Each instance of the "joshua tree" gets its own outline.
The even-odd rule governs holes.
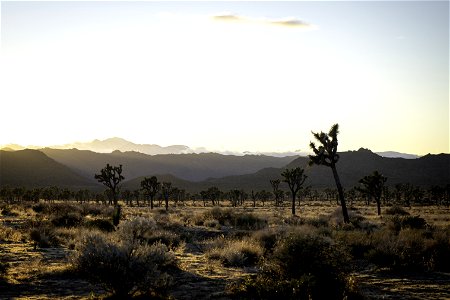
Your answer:
[[[304,173],[304,169],[300,168],[301,167],[297,167],[292,169],[287,169],[281,174],[284,178],[282,181],[287,183],[291,192],[292,200],[292,214],[295,215],[295,202],[298,191],[301,189],[307,177]]]
[[[388,178],[385,177],[376,170],[373,174],[365,176],[365,177],[359,180],[359,182],[362,186],[358,190],[367,195],[369,199],[374,198],[377,204],[377,214],[381,216],[381,199],[384,185]]]
[[[116,207],[117,204],[119,191],[120,189],[119,183],[125,178],[122,175],[122,164],[118,167],[107,164],[106,168],[101,169],[100,174],[95,174],[95,179],[96,179],[107,187],[109,188],[109,193],[106,194],[110,197],[110,203],[111,199]]]
[[[310,142],[310,146],[315,154],[313,155],[309,155],[310,160],[309,164],[323,165],[331,168],[333,173],[334,179],[337,187],[343,215],[344,223],[350,223],[342,186],[337,172],[336,165],[339,159],[339,155],[337,153],[337,148],[338,144],[337,135],[339,132],[339,124],[334,124],[331,128],[328,134],[323,132],[317,133],[312,132],[312,133],[316,140],[320,142],[321,145],[317,148],[314,142]]]
[[[215,186],[208,188],[207,193],[207,197],[212,201],[212,205],[214,206],[217,205],[218,207],[219,203],[219,200],[221,195],[221,191],[216,187]]]
[[[155,196],[158,192],[160,190],[161,186],[160,182],[158,182],[157,177],[153,176],[149,178],[145,177],[141,182],[141,188],[144,192],[146,196],[150,197],[150,204],[152,210],[153,208],[153,201]]]
[[[168,210],[168,204],[169,198],[172,192],[172,186],[171,182],[163,182],[162,185],[162,189],[161,187],[163,198],[164,196],[165,204],[165,209]]]
[[[282,196],[284,192],[279,189],[279,185],[281,181],[278,179],[275,180],[270,180],[270,183],[272,187],[274,196],[275,196],[275,206],[279,206],[281,203]]]

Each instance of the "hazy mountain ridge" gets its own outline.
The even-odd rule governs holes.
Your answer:
[[[339,152],[340,158],[337,167],[341,182],[346,189],[358,185],[359,179],[377,170],[388,178],[387,185],[392,186],[399,183],[409,183],[417,186],[428,187],[434,185],[439,185],[443,186],[450,183],[450,154],[427,155],[417,159],[391,158],[384,158],[366,149],[361,149],[357,151]],[[231,189],[258,190],[265,189],[271,191],[270,179],[281,179],[281,172],[285,168],[303,167],[308,177],[304,186],[310,185],[314,188],[335,188],[334,178],[330,169],[323,166],[308,166],[309,158],[305,157],[299,157],[286,166],[281,168],[268,168],[262,169],[252,174],[247,174],[208,179],[201,182],[194,182],[186,183],[185,181],[179,182],[179,188],[183,188],[194,192],[198,192],[212,186],[216,186],[221,190],[226,191]],[[137,188],[142,178],[137,178],[124,183],[124,187],[132,189]],[[282,183],[283,189],[287,189],[286,185]]]
[[[235,151],[224,151],[210,150],[204,147],[194,148],[184,145],[171,145],[166,147],[153,144],[137,144],[118,137],[101,140],[96,139],[90,142],[76,142],[68,144],[51,146],[45,148],[58,149],[70,149],[87,150],[99,153],[110,153],[117,150],[123,152],[138,152],[149,155],[168,154],[178,154],[209,153],[213,152],[219,154],[241,156],[246,155],[262,155],[278,157],[293,156],[306,156],[312,152],[299,151],[271,152],[245,151],[241,152]],[[402,153],[394,151],[375,152],[382,157],[399,158],[414,159],[420,156],[413,154]],[[9,144],[3,146],[2,150],[13,151],[11,150],[36,149],[42,149],[42,146],[29,146],[25,147],[17,144]]]
[[[53,185],[62,187],[83,188],[92,188],[99,185],[95,181],[81,176],[66,166],[59,163],[50,158],[40,151],[29,149],[11,152],[0,150],[0,186],[10,185],[12,186],[41,187]]]
[[[138,189],[143,176],[157,175],[160,181],[172,181],[173,185],[196,193],[211,186],[216,186],[225,191],[232,189],[258,190],[262,189],[271,190],[269,180],[280,178],[283,168],[304,167],[308,178],[305,184],[315,188],[336,187],[330,169],[322,166],[308,166],[308,157],[286,158],[282,159],[273,157],[255,156],[229,156],[213,153],[199,154],[159,155],[151,156],[136,152],[123,152],[117,151],[108,154],[76,149],[67,150],[47,149],[35,150],[25,150],[10,152],[0,151],[0,185],[42,186],[55,185],[64,186],[102,188],[92,176],[108,163],[115,165],[123,164],[125,180],[122,188]],[[387,185],[392,186],[398,183],[409,183],[420,186],[443,185],[450,183],[450,154],[429,155],[416,159],[384,158],[366,149],[361,149],[357,151],[339,152],[340,158],[337,167],[343,186],[348,188],[357,185],[360,178],[377,170],[388,178]],[[274,167],[263,167],[246,174],[241,173],[246,170],[254,169],[271,161],[280,166]],[[207,176],[239,171],[238,175]],[[200,174],[203,179],[195,181],[189,178],[199,178]]]
[[[263,168],[272,167],[283,167],[297,157],[274,157],[259,155],[249,155],[241,156],[223,155],[215,153],[187,154],[170,154],[148,155],[137,152],[127,152],[115,151],[111,153],[98,153],[86,150],[80,150],[74,149],[66,150],[45,148],[40,150],[45,154],[56,161],[69,167],[85,177],[90,178],[108,163],[114,165],[123,165],[124,175],[127,180],[132,178],[154,174],[164,174],[168,173],[185,180],[196,181],[201,181],[213,177],[218,178],[233,175],[248,174],[253,173]]]

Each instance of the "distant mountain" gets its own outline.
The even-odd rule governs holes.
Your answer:
[[[450,183],[450,154],[429,155],[416,159],[392,158],[384,158],[366,149],[355,151],[341,152],[337,167],[341,182],[346,189],[358,185],[359,179],[377,170],[388,178],[387,185],[392,186],[399,183],[409,183],[417,186],[428,187],[434,185],[439,185],[443,186]],[[243,189],[248,191],[265,189],[271,191],[270,179],[281,179],[281,171],[286,168],[303,167],[308,177],[304,185],[310,185],[314,188],[335,188],[334,178],[330,169],[323,166],[308,166],[308,157],[299,157],[283,168],[268,168],[262,169],[252,174],[247,174],[217,178],[212,178],[199,182],[193,182],[181,181],[177,178],[173,179],[174,185],[192,192],[198,192],[214,185],[224,191],[235,189]],[[131,189],[138,188],[142,178],[137,178],[124,183],[124,187]],[[282,184],[283,189],[287,189],[286,185]]]
[[[67,144],[50,146],[46,148],[55,149],[69,149],[88,150],[100,153],[110,153],[117,150],[123,152],[138,152],[149,155],[168,154],[172,154],[215,153],[227,155],[241,156],[246,155],[259,155],[279,157],[283,157],[306,156],[313,153],[311,152],[298,150],[294,151],[276,152],[270,152],[246,151],[242,152],[234,151],[211,150],[204,147],[193,148],[183,145],[173,145],[164,147],[154,144],[137,144],[118,137],[114,137],[103,140],[96,139],[90,142],[78,142]],[[414,159],[419,157],[418,155],[402,153],[393,151],[375,152],[382,157]],[[42,149],[42,146],[29,145],[25,147],[17,144],[8,144],[3,146],[2,150],[9,151],[13,151],[27,149]]]
[[[193,181],[201,181],[211,177],[221,178],[225,176],[247,174],[253,173],[261,169],[269,167],[282,167],[294,160],[297,157],[275,157],[259,155],[247,155],[243,156],[223,155],[215,153],[185,154],[149,155],[137,152],[127,152],[115,151],[111,153],[97,153],[92,151],[72,149],[67,150],[46,148],[40,150],[56,161],[69,167],[78,173],[88,178],[93,178],[95,174],[108,163],[114,165],[123,164],[124,175],[127,180],[132,178],[154,174],[171,174],[181,179]]]
[[[69,168],[53,160],[40,151],[36,150],[26,149],[11,152],[0,150],[0,185],[3,186],[7,185],[14,186],[37,187],[54,186],[80,188],[92,188],[98,185],[95,181],[87,179],[77,174]]]
[[[25,150],[12,152],[0,151],[0,184],[36,186],[54,185],[76,187],[100,187],[93,178],[96,173],[108,163],[115,165],[123,164],[125,180],[123,184],[123,188],[138,189],[143,176],[157,175],[160,181],[171,181],[173,185],[191,192],[198,192],[212,186],[216,186],[225,191],[232,189],[258,190],[262,189],[271,190],[269,180],[280,178],[283,168],[304,167],[308,178],[305,184],[317,188],[335,187],[332,171],[322,166],[308,166],[308,157],[282,158],[249,155],[245,156],[233,156],[210,153],[198,154],[158,155],[151,156],[136,152],[95,153],[91,151],[74,149],[68,150],[42,149],[42,151],[32,150]],[[382,157],[366,149],[355,151],[341,152],[337,168],[343,186],[347,188],[357,185],[360,178],[377,170],[388,178],[387,185],[392,186],[398,183],[410,183],[417,186],[428,187],[432,185],[445,185],[450,183],[450,154],[428,155],[415,159],[393,158]]]
[[[414,159],[419,158],[420,156],[413,154],[409,154],[392,151],[385,151],[381,152],[374,152],[378,155],[383,157],[392,158],[397,158]]]
[[[80,142],[56,146],[51,146],[51,148],[58,149],[68,149],[75,148],[81,150],[88,150],[101,153],[110,153],[116,150],[124,152],[129,151],[134,151],[150,155],[165,154],[178,154],[190,152],[189,147],[182,145],[173,145],[165,147],[153,144],[137,144],[117,137],[101,140],[97,139],[91,142],[84,143]]]

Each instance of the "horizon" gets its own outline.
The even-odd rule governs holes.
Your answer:
[[[236,151],[228,149],[210,149],[203,147],[191,147],[187,145],[176,144],[172,145],[161,145],[150,143],[138,143],[116,136],[104,139],[96,139],[88,141],[76,141],[72,143],[53,145],[23,145],[14,143],[0,144],[0,151],[6,148],[10,148],[15,151],[29,149],[38,150],[47,148],[54,149],[61,149],[68,150],[72,149],[83,150],[88,150],[100,153],[111,153],[115,151],[126,152],[137,152],[144,153],[136,149],[132,150],[109,149],[108,151],[98,151],[90,149],[85,146],[95,142],[103,142],[113,140],[115,139],[131,143],[138,146],[149,145],[161,147],[182,146],[188,147],[184,152],[174,154],[190,154],[211,153],[215,153],[225,155],[235,155],[240,156],[247,155],[251,155],[286,156],[306,156],[313,153],[311,150],[304,151],[299,149],[297,150],[291,150],[279,152],[275,151],[268,152],[254,151],[249,150],[243,151]],[[376,154],[393,154],[395,153],[404,155],[421,157],[431,153],[421,155],[413,153],[400,152],[392,149],[378,151],[362,146],[357,149],[352,149],[338,150],[338,152],[353,152],[361,150],[368,150]],[[436,154],[450,154],[443,152],[441,153],[433,153]],[[81,143],[82,147],[78,147]]]
[[[310,152],[309,142],[314,140],[311,132],[327,132],[334,123],[340,124],[339,152],[368,148],[373,152],[390,151],[419,155],[449,153],[449,5],[447,1],[425,2],[99,2],[9,2],[1,1],[1,99],[5,113],[0,120],[0,145],[9,144],[51,146],[118,136],[138,144],[175,145],[235,152]]]

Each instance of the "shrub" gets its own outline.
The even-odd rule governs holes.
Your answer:
[[[450,248],[450,228],[445,228],[437,230],[433,233],[433,239],[426,243],[426,256],[428,257],[427,266],[428,269],[433,270],[446,272],[450,272],[450,262],[449,258]]]
[[[221,226],[218,220],[214,219],[209,219],[202,222],[202,226],[203,225],[206,227],[214,228],[219,229],[221,228]]]
[[[425,220],[419,216],[408,216],[410,215],[404,216],[395,215],[391,218],[390,218],[387,224],[387,227],[391,230],[398,232],[402,229],[410,228],[411,229],[422,229],[426,228],[427,224]]]
[[[107,290],[112,292],[120,299],[139,293],[147,293],[151,292],[161,295],[166,291],[170,284],[171,278],[166,272],[169,268],[175,264],[175,258],[165,245],[158,243],[151,245],[144,244],[137,242],[137,239],[127,239],[123,240],[116,236],[109,237],[104,234],[94,233],[90,233],[83,237],[77,245],[75,254],[72,258],[73,265],[78,272],[94,282],[102,284]]]
[[[98,229],[105,232],[111,232],[115,230],[115,228],[111,221],[112,220],[100,219],[91,219],[93,220],[89,220],[85,221],[83,225],[88,228],[97,229]]]
[[[0,224],[0,241],[15,242],[21,242],[23,239],[22,233],[20,231],[12,229],[12,228]]]
[[[158,230],[148,231],[144,234],[143,239],[149,244],[160,243],[166,245],[168,248],[173,249],[180,245],[181,240],[179,236],[175,233],[166,230],[156,229]]]
[[[256,277],[248,279],[237,289],[237,296],[247,298],[272,299],[276,298],[289,299],[341,299],[349,294],[348,275],[346,265],[349,259],[343,250],[326,237],[302,229],[300,230],[292,230],[278,239],[272,254],[265,257],[260,270]]]
[[[141,242],[145,242],[147,236],[151,235],[151,232],[156,229],[156,223],[153,219],[149,218],[139,217],[134,218],[126,221],[122,223],[119,227],[117,232],[118,236],[121,240],[128,241],[132,243]]]
[[[395,205],[391,207],[386,209],[385,214],[388,215],[398,215],[405,216],[410,214],[405,210],[405,209],[400,206],[396,205]]]
[[[53,246],[57,246],[59,243],[52,229],[44,227],[37,227],[39,228],[35,228],[31,229],[30,233],[29,233],[31,241],[35,242],[34,243],[34,249],[36,249],[38,245],[41,248],[48,248]]]
[[[280,230],[266,229],[264,230],[260,230],[256,232],[252,235],[252,239],[253,239],[260,244],[259,245],[263,248],[265,254],[273,252],[273,250],[276,244],[278,238],[281,233]]]
[[[267,220],[259,217],[251,213],[237,213],[232,209],[224,209],[217,207],[215,207],[208,211],[207,211],[200,216],[197,215],[193,217],[193,223],[197,225],[215,225],[212,227],[217,227],[214,220],[216,220],[220,225],[225,226],[233,226],[238,229],[249,230],[254,230],[261,229],[267,227]]]
[[[60,214],[58,214],[51,219],[51,222],[54,226],[59,227],[75,227],[81,224],[83,219],[80,213],[75,211],[76,212],[64,212]]]
[[[258,243],[253,240],[249,239],[239,240],[226,240],[223,238],[219,238],[214,242],[212,247],[207,251],[207,257],[211,259],[219,260],[224,266],[241,267],[250,266],[254,266],[259,260],[262,256],[264,251],[262,247]]]

